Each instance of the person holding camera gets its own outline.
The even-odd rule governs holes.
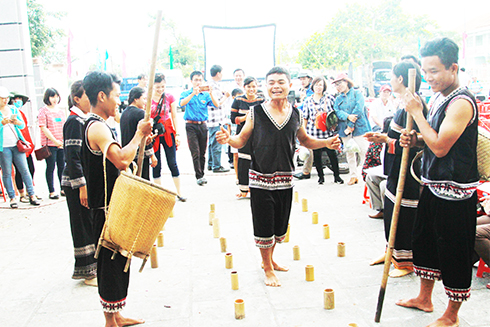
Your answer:
[[[182,196],[180,185],[180,174],[176,159],[176,150],[180,144],[177,121],[177,103],[173,95],[165,92],[166,84],[165,76],[161,73],[157,73],[154,80],[152,101],[151,108],[151,117],[154,121],[153,130],[153,134],[158,135],[155,140],[153,147],[157,163],[153,168],[153,179],[156,184],[161,184],[161,146],[163,146],[169,169],[178,195],[178,201],[185,202],[186,198]]]
[[[181,107],[185,108],[184,118],[186,122],[186,130],[189,149],[191,153],[198,186],[202,186],[208,182],[204,177],[205,157],[208,138],[208,130],[207,126],[208,114],[208,106],[218,107],[219,103],[215,99],[213,95],[212,88],[208,85],[203,85],[204,80],[202,72],[198,71],[193,71],[190,76],[192,85],[192,89],[182,92],[179,102]]]

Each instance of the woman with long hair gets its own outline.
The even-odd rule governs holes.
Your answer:
[[[388,242],[400,168],[403,149],[399,143],[401,131],[406,125],[407,114],[404,109],[404,105],[402,102],[394,115],[386,134],[375,132],[370,132],[365,135],[366,139],[371,142],[382,143],[386,143],[384,161],[384,174],[388,176],[385,193],[384,210],[385,236]],[[412,238],[412,231],[417,209],[419,194],[419,184],[408,171],[407,171],[399,215],[396,236],[393,253],[392,262],[395,268],[390,274],[391,277],[400,277],[413,272]],[[416,69],[416,84],[415,91],[418,92],[421,82],[420,66],[408,61],[403,61],[394,66],[391,82],[393,92],[399,95],[404,94],[408,91],[408,73],[409,69]],[[411,148],[408,162],[412,162],[417,152],[417,148]],[[371,262],[371,265],[384,262],[384,255]],[[427,108],[421,97],[418,95],[424,106],[424,114],[427,115]],[[419,131],[415,123],[413,129]]]
[[[2,169],[2,179],[9,197],[11,208],[18,208],[15,192],[12,181],[12,164],[15,163],[26,185],[29,201],[31,205],[39,205],[40,203],[35,193],[31,176],[27,166],[27,162],[25,153],[19,151],[17,147],[18,140],[25,140],[21,132],[25,125],[17,108],[9,106],[10,92],[4,87],[0,87],[0,166]]]
[[[264,102],[265,98],[262,94],[258,94],[258,84],[255,78],[250,76],[245,78],[243,83],[244,85],[245,94],[236,97],[233,102],[231,108],[231,122],[237,125],[236,134],[238,135],[244,126],[246,119],[251,107],[253,107]],[[249,171],[251,160],[251,150],[250,145],[248,142],[245,146],[238,150],[238,184],[240,192],[236,195],[238,199],[246,198],[249,191]]]
[[[339,94],[335,99],[334,108],[339,120],[338,130],[344,146],[352,140],[359,146],[361,161],[363,162],[369,143],[364,139],[363,135],[371,130],[364,105],[364,97],[360,91],[354,88],[354,82],[344,73],[338,75],[333,82]],[[346,154],[349,167],[350,179],[347,185],[353,185],[358,183],[357,163],[355,152],[347,151]]]
[[[151,118],[155,119],[155,117],[159,116],[158,122],[164,127],[165,131],[159,130],[153,147],[156,158],[158,160],[157,164],[153,169],[153,178],[155,183],[161,184],[161,145],[163,147],[167,161],[168,168],[170,169],[174,184],[178,195],[178,201],[185,202],[187,199],[181,195],[180,180],[180,175],[176,159],[176,152],[180,142],[178,130],[177,111],[177,101],[173,95],[165,92],[166,84],[165,76],[161,73],[157,73],[154,80],[151,110]]]
[[[92,286],[97,286],[96,274],[97,268],[97,264],[94,257],[95,251],[95,235],[93,229],[93,223],[88,206],[86,182],[81,161],[81,151],[83,136],[83,129],[84,123],[90,111],[91,106],[88,98],[83,88],[83,84],[80,79],[72,84],[68,104],[70,108],[70,113],[63,127],[63,138],[65,153],[65,160],[66,164],[63,172],[61,185],[65,194],[69,211],[71,231],[73,240],[75,261],[74,270],[72,277],[74,279],[84,279],[85,284]]]
[[[331,94],[326,94],[327,85],[324,76],[319,76],[314,78],[311,84],[311,88],[314,93],[303,102],[304,124],[306,130],[308,134],[319,139],[327,139],[337,134],[332,130],[323,131],[315,127],[315,123],[317,115],[323,112],[329,113],[328,112],[333,111],[334,98]],[[324,148],[313,150],[314,164],[319,177],[318,182],[320,184],[324,184],[324,175],[322,161],[322,155],[323,151],[326,151],[331,163],[334,176],[334,183],[343,184],[344,182],[340,177],[338,159],[335,150]]]
[[[53,88],[47,88],[44,94],[43,101],[45,106],[39,109],[38,118],[39,126],[41,130],[41,145],[43,146],[47,145],[52,155],[46,158],[46,179],[49,191],[49,199],[59,199],[59,195],[55,193],[54,182],[53,177],[55,166],[57,167],[57,172],[60,184],[61,184],[62,176],[64,165],[63,134],[63,126],[66,120],[64,111],[58,107],[60,100],[60,96],[57,90]],[[63,191],[60,192],[63,196]]]

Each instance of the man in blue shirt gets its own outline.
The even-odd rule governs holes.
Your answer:
[[[201,186],[208,182],[204,177],[205,156],[207,144],[208,129],[206,124],[208,117],[208,106],[218,107],[219,105],[212,95],[212,89],[206,85],[202,85],[204,81],[202,72],[198,71],[193,71],[190,76],[191,81],[193,88],[182,93],[178,104],[185,109],[184,117],[186,124],[186,129],[188,144],[192,156],[197,184]]]

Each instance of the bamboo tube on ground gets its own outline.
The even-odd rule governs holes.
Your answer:
[[[306,281],[314,281],[314,267],[311,265],[307,265],[305,268],[305,277]]]
[[[323,227],[323,235],[324,239],[329,239],[330,237],[329,225],[328,224],[324,224]]]
[[[232,269],[233,267],[233,257],[232,253],[226,253],[225,256],[225,268],[228,269]]]
[[[215,217],[215,210],[214,212],[213,210],[209,212],[209,225],[212,226],[213,224],[213,220]]]
[[[300,249],[298,245],[295,245],[293,248],[293,260],[300,260]]]
[[[286,243],[290,242],[289,241],[290,233],[290,224],[288,224],[288,226],[286,234],[284,241]]]
[[[210,211],[215,211],[215,204],[213,203],[211,204],[210,205]]]
[[[213,237],[215,238],[219,238],[220,236],[220,227],[219,220],[218,218],[214,218],[213,221]]]
[[[305,199],[302,199],[302,212],[307,212],[308,210],[308,206],[307,199],[303,198]]]
[[[245,317],[245,313],[244,300],[240,299],[236,299],[238,300],[235,300],[235,317],[237,320],[244,319]]]
[[[337,252],[338,257],[345,257],[345,243],[341,242],[339,242],[337,247],[337,251],[338,253]]]
[[[163,247],[164,245],[164,237],[162,232],[160,232],[158,236],[157,241],[158,247]]]
[[[334,293],[333,289],[325,289],[324,292],[324,309],[330,310],[335,308]]]
[[[237,271],[232,271],[231,274],[231,286],[232,290],[238,290],[239,288],[239,284]]]
[[[220,245],[221,251],[222,253],[226,252],[227,248],[227,245],[226,238],[222,237],[220,239]]]
[[[318,224],[318,212],[313,212],[312,215],[312,224]]]
[[[158,262],[157,249],[155,245],[153,245],[150,253],[151,263],[151,268],[158,268]]]
[[[294,203],[299,203],[299,196],[298,191],[295,191],[294,194]]]

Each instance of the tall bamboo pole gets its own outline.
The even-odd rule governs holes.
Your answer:
[[[160,9],[157,13],[155,28],[154,41],[153,46],[152,59],[150,71],[148,88],[147,97],[147,101],[145,113],[144,121],[148,121],[150,119],[150,115],[152,99],[153,87],[155,75],[157,55],[159,36],[162,18],[162,12]],[[141,177],[146,141],[147,138],[143,138],[139,146],[139,150],[137,160],[138,169],[136,174]]]
[[[402,154],[402,160],[401,160],[399,176],[397,187],[396,196],[392,218],[387,250],[385,257],[383,275],[379,293],[376,313],[375,318],[375,322],[380,322],[381,313],[387,284],[388,277],[395,240],[401,203],[406,179],[406,174],[408,170],[409,156],[410,148],[404,148]],[[416,69],[409,69],[408,80],[408,90],[415,96],[415,91]],[[411,131],[413,123],[413,117],[407,112],[406,130]]]

